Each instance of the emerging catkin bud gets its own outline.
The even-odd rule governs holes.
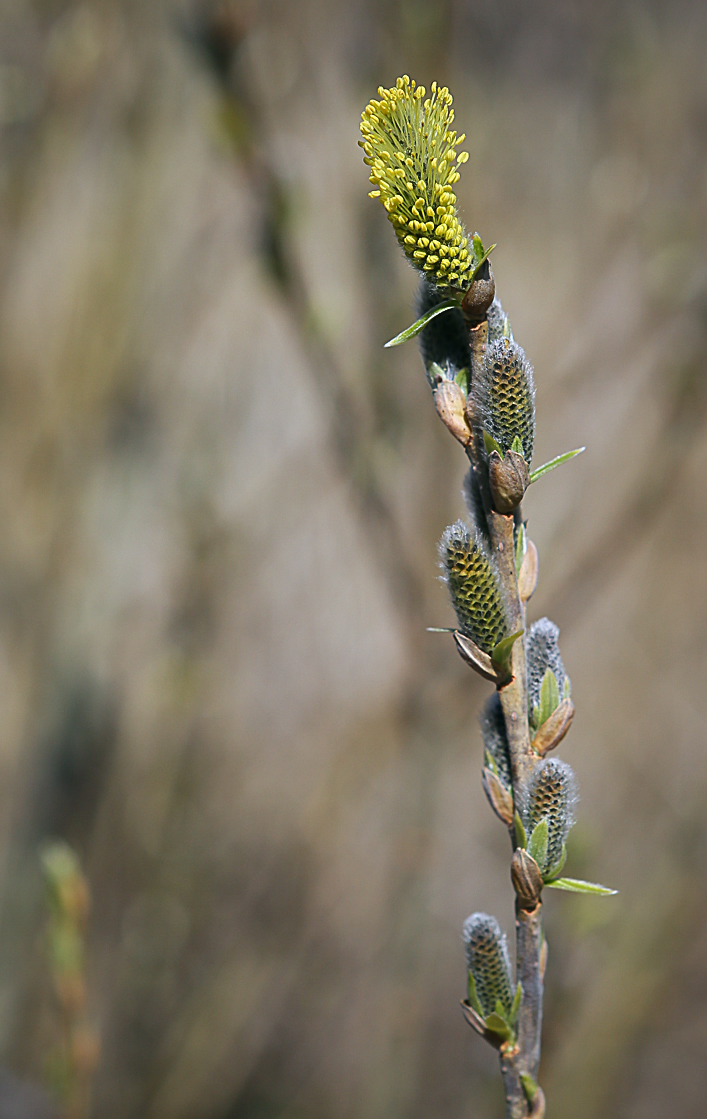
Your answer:
[[[513,339],[510,321],[505,313],[499,300],[496,297],[487,311],[488,331],[488,343],[497,341],[503,338]]]
[[[501,701],[496,691],[485,703],[480,720],[483,744],[504,787],[508,790],[512,789],[512,776],[509,746],[504,716]]]
[[[464,923],[462,936],[466,949],[468,969],[474,979],[475,991],[485,1017],[494,1012],[497,1000],[501,1003],[505,1012],[509,1014],[513,999],[510,974],[510,967],[506,939],[496,919],[485,913],[474,913]]]
[[[532,624],[527,633],[526,650],[528,681],[528,704],[530,713],[540,706],[540,697],[543,680],[548,669],[552,671],[556,679],[559,699],[568,697],[570,693],[570,681],[566,674],[559,647],[559,627],[545,616]]]
[[[574,808],[577,798],[576,780],[570,765],[558,759],[548,759],[539,763],[534,772],[529,786],[525,825],[529,836],[543,818],[548,822],[548,842],[546,858],[540,869],[545,874],[558,864],[562,856],[563,848],[574,821]]]
[[[519,439],[526,464],[530,464],[533,453],[535,429],[535,390],[532,368],[521,347],[509,338],[503,337],[487,347],[483,375],[474,386],[476,397],[479,420],[484,431],[494,439],[504,454],[513,448],[514,440]]]
[[[462,633],[473,641],[481,650],[490,655],[497,644],[509,635],[510,630],[497,576],[480,538],[470,534],[463,522],[458,522],[445,530],[440,545],[441,564]]]
[[[404,74],[391,89],[379,88],[380,101],[371,100],[362,114],[361,127],[364,161],[370,168],[371,196],[380,198],[408,260],[432,283],[445,290],[462,293],[468,288],[475,265],[474,255],[469,246],[469,240],[457,215],[454,187],[460,176],[457,167],[468,159],[468,153],[455,151],[464,138],[451,129],[453,121],[452,97],[447,88],[432,84],[429,98],[425,98],[425,90]]]

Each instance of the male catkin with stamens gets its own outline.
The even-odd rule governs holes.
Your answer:
[[[454,187],[460,176],[457,167],[468,159],[468,153],[455,151],[465,138],[451,129],[454,117],[449,89],[432,82],[430,97],[425,96],[426,90],[404,75],[391,89],[379,88],[380,101],[371,100],[362,114],[361,131],[366,164],[370,167],[371,197],[378,197],[385,208],[401,245],[411,263],[438,287],[463,292],[468,286],[473,264],[468,237],[457,215]]]

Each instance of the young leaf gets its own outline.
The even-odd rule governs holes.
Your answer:
[[[530,482],[532,483],[536,481],[545,474],[584,451],[587,447],[582,447],[560,455],[539,467],[530,473]]]
[[[508,1022],[508,1013],[504,1005],[500,999],[496,999],[494,1010],[495,1013],[505,1021]]]
[[[553,881],[546,883],[547,887],[560,889],[572,892],[605,896],[618,894],[617,890],[581,880],[569,878],[558,878]]]
[[[468,1001],[476,1012],[483,1018],[483,1009],[477,993],[475,981],[471,969],[468,972]]]
[[[550,867],[544,877],[544,881],[545,885],[551,883],[553,879],[558,877],[566,862],[567,854],[566,844],[563,844],[562,853],[559,859],[554,866]]]
[[[542,726],[559,705],[560,699],[558,683],[554,672],[548,667],[544,674],[540,690],[540,701],[538,719],[538,727]]]
[[[459,308],[458,300],[448,299],[436,305],[410,326],[385,344],[384,348],[388,348],[399,345],[413,338],[422,331],[427,324],[438,315],[449,310]]]
[[[522,987],[520,982],[518,982],[509,1015],[509,1021],[511,1026],[515,1026],[520,1008],[522,996]]]
[[[510,665],[513,645],[518,638],[523,634],[524,630],[520,629],[513,634],[505,638],[496,645],[492,651],[491,656],[493,664],[506,671],[510,671]]]
[[[505,1019],[495,1012],[493,1012],[485,1018],[485,1023],[486,1029],[490,1032],[496,1034],[504,1040],[508,1040],[512,1035],[512,1031]]]
[[[510,449],[511,450],[521,455],[524,455],[524,447],[522,442],[520,438],[516,435],[513,440]]]
[[[486,451],[489,455],[495,450],[503,460],[504,455],[503,450],[493,437],[487,432],[483,430],[483,438]]]
[[[525,526],[522,522],[516,531],[515,554],[516,575],[519,574],[523,559],[526,553],[527,547],[527,536]]]
[[[535,827],[528,842],[527,850],[541,869],[544,866],[547,856],[549,833],[547,819],[543,817]]]
[[[469,391],[469,369],[463,368],[455,375],[455,381],[461,388],[465,395],[468,395]]]
[[[527,844],[527,839],[526,832],[519,813],[516,810],[514,820],[515,836],[516,842],[519,847],[526,848]]]
[[[538,1086],[534,1079],[527,1073],[521,1073],[520,1077],[524,1092],[529,1103],[532,1104],[539,1090]]]
[[[473,269],[469,275],[472,282],[475,278],[483,265],[495,248],[497,244],[493,244],[485,250],[478,233],[475,233],[472,239],[472,247],[474,259],[474,264]]]

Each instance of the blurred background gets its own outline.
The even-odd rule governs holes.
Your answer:
[[[707,264],[707,6],[694,2],[515,0],[4,0],[0,8],[0,1075],[0,1119],[44,1117],[61,1017],[47,952],[47,905],[39,852],[49,838],[68,841],[80,857],[93,900],[85,941],[86,1020],[101,1042],[86,1119],[496,1119],[504,1111],[496,1056],[464,1025],[457,1002],[466,992],[460,924],[473,909],[487,909],[513,932],[507,837],[482,796],[477,715],[488,688],[463,665],[447,636],[425,631],[453,620],[436,565],[438,537],[462,512],[463,454],[437,420],[415,344],[384,352],[383,343],[413,320],[416,281],[370,188],[356,140],[364,103],[401,73],[449,85],[470,156],[458,189],[465,224],[499,246],[493,257],[498,293],[537,372],[537,463],[584,443],[588,452],[532,488],[523,507],[540,554],[540,582],[528,614],[558,622],[578,715],[561,752],[576,770],[582,798],[566,871],[619,887],[620,897],[601,901],[551,893],[545,907],[550,949],[542,1074],[552,1119],[703,1117],[707,1111]]]

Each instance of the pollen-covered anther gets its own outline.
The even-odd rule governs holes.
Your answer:
[[[380,101],[372,100],[363,111],[361,122],[362,144],[371,173],[370,178],[398,234],[401,245],[413,264],[442,289],[463,292],[469,285],[471,261],[459,262],[453,280],[448,269],[442,267],[439,258],[431,261],[414,255],[399,231],[401,226],[416,232],[410,224],[413,219],[424,216],[427,232],[431,233],[444,221],[443,232],[437,234],[453,247],[461,247],[466,241],[464,230],[456,214],[456,196],[452,187],[459,177],[457,167],[466,162],[468,154],[456,151],[463,138],[450,128],[454,117],[451,94],[433,84],[429,96],[407,76],[402,76],[391,89],[379,88]],[[432,205],[444,198],[444,209],[442,213]]]

